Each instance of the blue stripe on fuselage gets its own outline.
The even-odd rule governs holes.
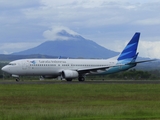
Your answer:
[[[135,64],[131,64],[133,65],[121,65],[109,68],[109,69],[104,72],[100,73],[95,74],[97,73],[94,74],[98,75],[105,75],[115,73],[122,71],[128,70],[129,69],[137,65]]]

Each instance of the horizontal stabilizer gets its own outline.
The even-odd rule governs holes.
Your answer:
[[[150,59],[152,60],[148,60],[140,61],[132,62],[125,64],[128,65],[137,64],[147,62],[156,61],[158,59]]]

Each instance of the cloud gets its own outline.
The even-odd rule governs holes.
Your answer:
[[[66,36],[61,37],[57,34],[60,30],[57,29],[64,28],[68,32],[71,30],[76,32],[80,34],[84,37],[92,40],[106,47],[116,51],[120,51],[123,47],[123,43],[129,38],[137,31],[141,32],[145,38],[142,38],[143,41],[160,41],[160,36],[159,32],[160,30],[160,16],[157,11],[160,11],[160,0],[149,1],[151,0],[133,0],[135,1],[122,0],[61,0],[57,1],[53,0],[36,0],[32,1],[12,0],[0,0],[0,27],[1,25],[0,34],[1,46],[5,44],[20,43],[29,43],[34,42],[38,44],[46,40],[50,40],[61,39],[67,40]],[[4,51],[15,51],[18,50],[16,47],[14,50],[12,46],[8,46]],[[120,46],[118,47],[114,44],[111,43],[116,43]],[[53,26],[61,26],[59,27],[51,27]],[[74,35],[74,33],[69,33]]]
[[[22,51],[39,45],[38,44],[36,41],[36,43],[32,42],[33,43],[26,42],[22,42],[20,43],[6,43],[0,44],[0,50],[2,54],[10,54],[16,52]]]
[[[148,18],[150,19],[145,19],[136,21],[135,24],[142,25],[160,25],[160,18]]]
[[[139,47],[140,55],[144,57],[155,58],[160,58],[160,53],[159,55],[160,49],[159,45],[160,47],[160,41],[141,41],[139,45]]]
[[[154,38],[150,37],[148,37],[150,38],[146,37],[142,34],[140,38],[138,47],[137,52],[139,52],[139,56],[141,57],[154,58],[160,58],[160,53],[159,55],[160,51],[160,39],[157,37],[152,37]],[[122,39],[120,40],[114,40],[113,38],[109,40],[106,40],[106,42],[100,44],[106,48],[110,49],[111,50],[118,51],[116,52],[121,52],[127,44],[128,43],[130,39],[127,39],[133,37],[131,36],[129,37],[122,38],[124,39],[122,40],[123,39],[119,37],[119,39]],[[115,42],[110,42],[113,41]]]
[[[70,35],[76,36],[74,35],[79,35],[79,34],[70,29],[66,27],[60,26],[55,26],[57,27],[52,27],[52,29],[51,30],[47,30],[43,32],[43,36],[48,40],[68,40],[70,37]],[[69,36],[58,34],[62,32],[65,32],[69,34]]]
[[[40,1],[39,0],[29,1],[15,0],[9,1],[11,0],[7,0],[3,1],[5,0],[0,0],[0,9],[6,10],[10,10],[13,9],[11,10],[16,9],[23,9],[31,7],[39,6],[40,5]]]
[[[41,7],[36,8],[38,9],[32,8],[24,10],[24,12],[25,16],[29,19],[39,19],[44,21],[48,21],[45,24],[49,26],[49,24],[60,24],[63,26],[67,26],[67,27],[71,26],[83,28],[79,26],[81,26],[89,28],[112,25],[129,24],[135,23],[135,21],[137,21],[136,23],[140,24],[142,23],[143,25],[143,20],[149,19],[152,15],[156,16],[158,15],[154,12],[159,10],[160,9],[155,6],[159,3],[157,2],[152,2],[152,4],[148,2],[142,0],[140,1],[133,1],[123,0],[119,1],[115,0],[88,0],[74,1],[76,0],[56,1],[56,2],[52,0],[41,0]]]

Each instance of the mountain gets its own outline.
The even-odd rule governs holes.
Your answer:
[[[25,59],[28,58],[26,59],[33,58],[58,58],[55,56],[50,56],[37,54],[27,55],[13,55],[7,54],[9,55],[1,54],[0,55],[0,62],[4,62],[5,60],[5,62],[10,61],[21,59]]]
[[[90,40],[86,39],[79,35],[78,34],[74,35],[69,33],[65,30],[63,30],[57,33],[57,34],[59,37],[55,40],[50,40],[43,43],[36,47],[30,49],[15,53],[12,54],[15,55],[24,55],[37,54],[53,56],[62,56],[76,58],[109,58],[118,55],[118,52],[115,52],[105,48]]]

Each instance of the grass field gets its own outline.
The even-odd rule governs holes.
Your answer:
[[[23,85],[17,84],[19,85],[0,85],[0,120],[44,120],[106,120],[110,120],[114,119],[129,120],[127,119],[134,120],[160,120],[160,84],[46,84],[42,85],[42,84],[37,85],[33,84]]]

